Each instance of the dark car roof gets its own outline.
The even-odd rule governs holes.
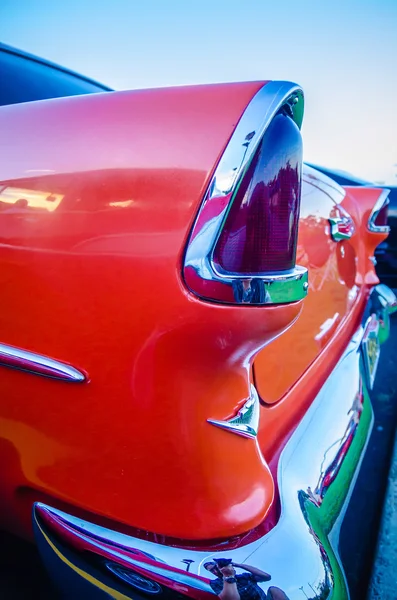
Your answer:
[[[90,78],[68,69],[57,64],[24,51],[7,45],[0,42],[0,51],[15,55],[35,62],[49,67],[58,71],[62,72],[98,87],[98,91],[113,91],[111,88]]]

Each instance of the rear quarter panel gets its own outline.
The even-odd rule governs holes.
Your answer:
[[[32,500],[45,493],[55,500],[147,530],[177,537],[210,539],[248,530],[263,519],[273,499],[273,481],[257,445],[209,426],[207,418],[225,418],[248,397],[250,380],[249,357],[297,318],[302,304],[250,310],[201,302],[188,293],[181,282],[181,262],[185,242],[209,178],[245,106],[263,83],[255,83],[108,94],[39,102],[1,108],[0,117],[2,133],[0,217],[0,341],[69,363],[87,374],[88,384],[70,385],[1,368],[0,451],[3,497],[2,526],[28,533]]]

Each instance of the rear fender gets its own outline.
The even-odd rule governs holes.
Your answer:
[[[86,375],[85,383],[68,383],[1,367],[0,466],[8,505],[3,512],[4,527],[9,527],[11,510],[28,516],[31,502],[46,493],[56,500],[137,528],[179,538],[213,539],[246,532],[263,520],[273,500],[273,480],[255,439],[248,439],[211,425],[207,420],[224,421],[237,416],[251,396],[251,360],[257,351],[289,327],[301,310],[302,302],[269,306],[229,306],[201,301],[188,290],[182,279],[183,253],[200,205],[222,153],[248,104],[265,83],[252,83],[110,93],[1,107],[2,151],[0,155],[0,271],[2,324],[0,343],[70,365]],[[21,468],[8,472],[10,455]]]

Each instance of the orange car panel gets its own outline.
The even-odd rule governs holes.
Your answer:
[[[350,190],[342,204],[351,213],[360,234],[341,244],[331,241],[328,220],[335,202],[311,181],[303,194],[297,262],[310,269],[310,292],[305,302],[271,306],[227,306],[198,300],[185,287],[181,278],[183,251],[199,206],[215,166],[244,109],[263,82],[94,95],[3,107],[0,116],[2,143],[0,166],[0,342],[53,357],[80,370],[87,375],[87,383],[70,384],[0,367],[0,450],[1,498],[0,525],[28,536],[32,500],[50,497],[52,506],[64,503],[135,528],[177,538],[209,540],[241,534],[262,523],[274,500],[274,482],[268,464],[274,462],[284,440],[289,436],[340,355],[361,317],[363,304],[376,277],[368,255],[380,240],[364,230],[367,216],[378,196]],[[249,395],[255,355],[254,377],[263,401],[261,429],[256,443],[209,425],[207,418],[223,420],[234,415]]]
[[[273,480],[257,444],[208,425],[207,419],[227,418],[249,395],[251,357],[298,316],[302,303],[259,308],[224,306],[201,302],[188,293],[181,281],[181,262],[186,239],[212,171],[243,110],[262,83],[242,84],[103,94],[4,107],[1,111],[2,150],[0,164],[0,250],[1,312],[0,341],[66,362],[87,374],[88,383],[68,384],[1,367],[0,462],[3,515],[15,515],[13,530],[27,528],[31,504],[26,498],[44,493],[60,501],[137,528],[182,538],[213,539],[246,531],[262,521],[273,501]]]
[[[347,188],[341,205],[354,220],[355,232],[351,239],[337,244],[328,238],[328,246],[337,257],[332,268],[323,280],[324,285],[317,290],[313,284],[313,279],[316,275],[316,264],[307,262],[312,282],[300,316],[287,332],[259,352],[254,365],[256,382],[262,376],[262,399],[268,398],[273,401],[264,401],[262,406],[261,425],[258,435],[259,443],[264,456],[275,471],[275,463],[284,445],[327,378],[335,367],[349,340],[359,326],[371,287],[379,282],[371,257],[376,247],[387,237],[387,233],[376,233],[368,230],[368,221],[372,210],[383,190],[379,188],[358,188]],[[319,229],[329,235],[329,226],[324,218],[316,234],[308,235],[304,223],[300,230],[301,263],[304,256],[303,249],[309,248],[305,255],[310,257],[310,245],[315,240],[312,255],[317,262],[327,256],[325,243],[319,240]],[[328,325],[323,336],[314,336],[317,330],[313,325],[320,322],[320,316],[327,317],[328,309]],[[342,306],[346,303],[342,319],[336,319],[331,316],[338,306]],[[305,196],[304,194],[301,221],[305,219]],[[280,369],[285,378],[277,376]]]
[[[356,256],[354,248],[349,242],[336,242],[331,238],[329,219],[332,215],[337,202],[343,201],[343,196],[329,185],[324,184],[324,179],[319,173],[319,180],[311,173],[303,178],[297,257],[297,263],[309,269],[309,294],[305,301],[300,318],[286,333],[260,352],[255,361],[254,369],[257,388],[263,402],[269,405],[277,402],[287,393],[315,359],[323,350],[329,341],[343,326],[359,293],[356,284]],[[288,355],[288,360],[279,359]]]

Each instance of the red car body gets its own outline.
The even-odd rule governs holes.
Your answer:
[[[210,557],[217,548],[240,552],[249,544],[272,535],[283,517],[283,488],[280,458],[311,406],[334,372],[368,315],[376,320],[375,355],[379,330],[387,332],[387,320],[396,300],[379,284],[371,258],[377,245],[387,237],[386,227],[368,228],[376,203],[386,201],[384,190],[373,188],[344,189],[313,169],[304,168],[295,264],[308,271],[308,286],[302,278],[300,298],[271,303],[238,303],[223,297],[216,286],[197,292],[203,281],[186,271],[187,257],[201,218],[210,223],[208,200],[213,180],[246,109],[270,83],[253,82],[99,94],[3,106],[0,110],[1,138],[0,187],[1,373],[0,430],[1,528],[31,539],[31,511],[36,502],[34,524],[44,556],[49,549],[84,582],[113,597],[139,597],[158,591],[200,598],[213,593],[206,571],[196,570],[199,560],[192,569],[164,565],[163,549],[189,549]],[[83,552],[108,557],[135,574],[131,579],[90,573],[91,566],[78,566],[72,555],[83,544]],[[111,544],[104,532],[110,530],[146,543],[127,564]],[[249,407],[258,406],[259,426],[253,435],[243,436],[221,427],[242,421]],[[279,578],[272,593],[295,597],[294,585]],[[359,379],[369,389],[368,373],[361,364]],[[326,563],[323,585],[336,586],[331,580]],[[353,441],[349,436],[349,446],[337,455],[346,459]],[[337,479],[337,472],[324,493],[325,499]],[[100,533],[88,530],[92,522]]]

